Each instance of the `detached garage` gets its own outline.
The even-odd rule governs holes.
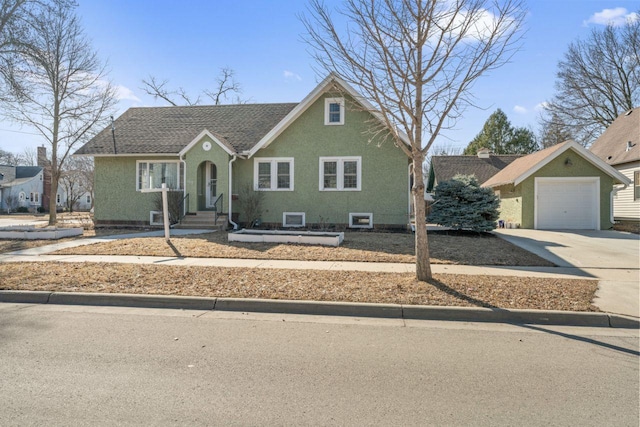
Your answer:
[[[501,199],[501,220],[508,224],[524,228],[547,229],[608,229],[612,227],[612,193],[631,184],[626,177],[572,140],[554,146],[519,158],[485,182],[483,186],[493,188]]]

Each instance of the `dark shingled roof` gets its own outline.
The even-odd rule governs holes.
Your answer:
[[[456,175],[474,175],[480,184],[484,182],[514,161],[523,156],[519,155],[492,155],[487,158],[480,158],[476,155],[446,156],[433,156],[431,159],[431,165],[436,182],[431,182],[432,174],[430,174],[427,191],[431,191],[435,184],[452,179]]]
[[[635,108],[620,115],[616,119],[592,145],[590,151],[611,166],[640,160],[640,108]],[[627,149],[629,141],[631,144],[631,148]]]
[[[16,169],[16,179],[25,178],[31,178],[36,176],[43,168],[39,166],[17,166]]]
[[[131,108],[115,120],[115,140],[118,154],[177,154],[205,129],[215,135],[224,144],[231,147],[238,153],[252,148],[295,107],[298,103],[281,103],[279,104],[254,104],[172,107],[149,107]],[[114,148],[111,127],[109,125],[74,154],[96,155],[113,154]]]

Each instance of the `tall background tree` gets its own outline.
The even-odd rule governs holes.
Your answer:
[[[556,113],[552,112],[547,115],[542,117],[541,116],[538,140],[541,148],[547,148],[573,138],[572,134],[569,128]]]
[[[18,58],[11,66],[10,90],[3,102],[3,113],[17,123],[28,126],[36,130],[51,147],[51,182],[49,208],[49,225],[56,224],[56,195],[62,171],[73,148],[84,142],[105,124],[115,102],[114,89],[106,78],[105,66],[92,48],[75,13],[74,5],[62,2],[55,2],[45,5],[30,18],[24,37],[18,44]]]
[[[334,72],[348,83],[354,86],[375,108],[374,115],[378,120],[371,122],[372,139],[381,144],[389,141],[404,151],[412,160],[414,177],[412,191],[415,209],[416,237],[416,266],[417,278],[424,281],[432,278],[426,227],[422,165],[426,154],[440,133],[452,127],[468,105],[473,105],[471,86],[484,74],[505,64],[512,56],[520,45],[521,28],[525,14],[522,3],[516,0],[497,1],[477,0],[380,0],[345,0],[341,13],[345,27],[338,27],[330,12],[320,0],[311,0],[308,16],[302,18],[307,31],[305,38],[323,74]],[[402,141],[402,134],[406,135],[407,145]]]
[[[168,88],[169,83],[168,80],[161,80],[153,76],[147,78],[142,80],[142,90],[156,99],[161,99],[173,106],[185,105],[190,106],[195,105],[199,105],[203,102],[203,98],[209,98],[214,105],[219,105],[226,102],[239,103],[246,103],[247,101],[240,98],[242,91],[241,85],[235,79],[235,71],[228,67],[223,67],[215,80],[214,88],[204,90],[195,97],[188,94],[186,90],[182,87],[175,89]]]
[[[576,141],[586,146],[595,140],[617,116],[634,107],[640,106],[640,19],[631,19],[621,26],[608,25],[603,29],[593,29],[587,39],[573,42],[558,65],[556,84],[556,93],[552,99],[545,107],[546,114],[544,118],[548,123],[559,122],[566,125],[566,131],[573,136]]]
[[[486,121],[481,132],[473,139],[465,149],[463,154],[468,155],[476,155],[479,149],[486,148],[495,154],[528,154],[537,150],[538,146],[535,135],[530,129],[523,127],[513,127],[505,114],[501,109],[497,109]]]

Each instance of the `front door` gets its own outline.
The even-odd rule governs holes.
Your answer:
[[[217,194],[217,169],[215,164],[207,161],[206,168],[206,208],[213,208],[216,200]]]

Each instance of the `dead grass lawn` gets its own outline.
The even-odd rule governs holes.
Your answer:
[[[60,254],[167,256],[291,260],[318,261],[349,261],[415,263],[414,236],[408,233],[346,232],[343,244],[338,248],[306,245],[228,242],[226,231],[207,234],[172,238],[168,245],[163,238],[134,238],[67,249],[55,253]],[[435,264],[490,265],[521,266],[552,266],[553,264],[494,235],[456,235],[432,231],[429,235],[431,262]]]
[[[186,267],[149,265],[97,263],[30,263],[27,269],[25,263],[2,263],[0,267],[0,289],[147,294],[304,300],[385,303],[551,310],[598,311],[591,303],[598,283],[592,280],[579,280],[490,276],[436,275],[431,283],[418,282],[412,274],[377,273],[342,271],[283,270],[227,268],[190,266]]]

